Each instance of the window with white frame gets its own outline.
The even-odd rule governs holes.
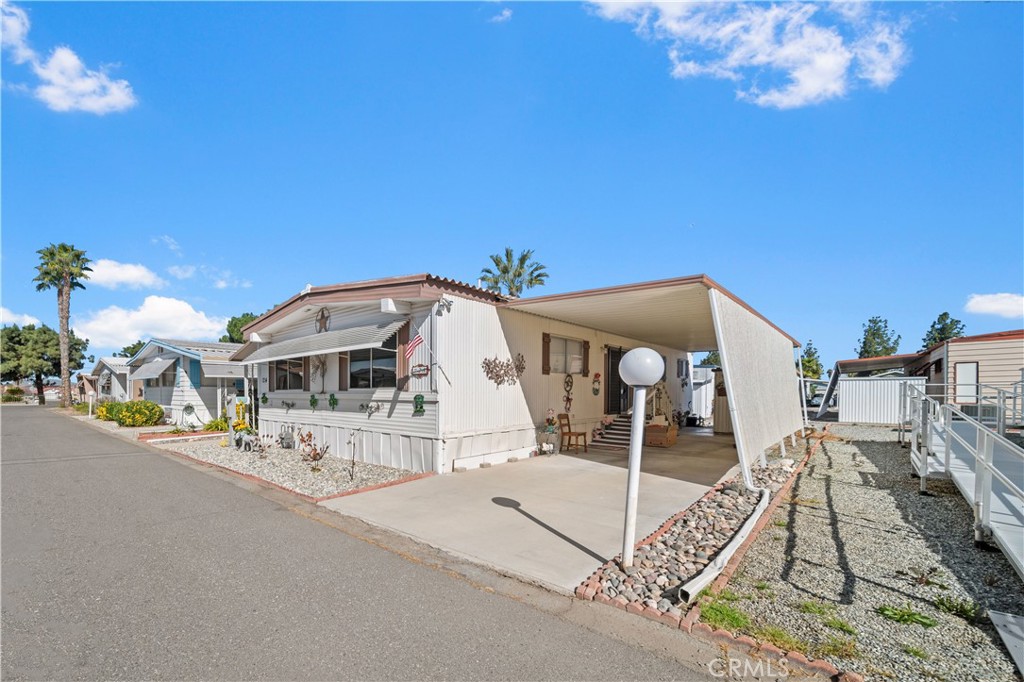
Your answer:
[[[552,336],[550,343],[550,362],[551,372],[555,374],[582,374],[584,369],[584,345],[582,341]]]

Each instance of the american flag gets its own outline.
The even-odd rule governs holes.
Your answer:
[[[410,341],[407,345],[405,352],[405,356],[408,361],[413,355],[416,348],[424,342],[423,337],[418,333],[415,338]]]

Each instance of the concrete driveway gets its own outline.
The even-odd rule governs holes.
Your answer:
[[[550,456],[423,479],[406,484],[323,502],[328,508],[402,534],[524,580],[569,594],[602,564],[621,552],[626,484],[626,452],[593,449],[587,454]],[[701,497],[708,489],[738,466],[732,437],[680,437],[680,443],[672,449],[644,448],[636,535],[639,540],[658,528],[664,521]]]

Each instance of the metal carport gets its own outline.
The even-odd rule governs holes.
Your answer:
[[[717,350],[721,359],[740,464],[745,481],[751,486],[751,464],[762,457],[765,450],[802,428],[803,422],[794,352],[799,343],[747,304],[705,274],[686,277],[508,301],[501,306],[689,352]]]

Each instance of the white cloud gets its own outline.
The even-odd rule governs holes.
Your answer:
[[[0,306],[0,326],[4,326],[11,324],[22,326],[31,324],[36,325],[40,325],[40,320],[31,315],[15,313],[5,307]]]
[[[736,98],[766,107],[786,109],[816,104],[846,95],[854,78],[877,88],[885,88],[897,78],[909,55],[902,38],[907,22],[891,20],[866,2],[837,3],[828,8],[814,3],[786,3],[771,5],[747,3],[597,2],[597,13],[605,19],[633,24],[638,35],[646,39],[667,42],[672,76],[681,79],[701,76],[734,81],[737,85]]]
[[[216,289],[239,288],[250,288],[252,285],[251,281],[236,277],[231,270],[222,270],[209,266],[201,266],[200,269],[204,276],[208,278]]]
[[[90,283],[106,288],[114,289],[124,286],[132,289],[147,288],[161,288],[167,283],[146,267],[140,264],[130,264],[122,263],[109,259],[100,259],[91,264],[92,270],[89,279]]]
[[[182,255],[182,250],[179,244],[175,239],[168,235],[159,235],[161,236],[151,238],[151,243],[156,244],[162,244],[177,255]]]
[[[12,61],[16,64],[28,64],[41,83],[33,89],[34,96],[56,112],[83,111],[100,115],[129,109],[137,103],[130,84],[125,80],[113,80],[102,66],[100,70],[88,69],[71,47],[63,46],[56,47],[45,60],[29,45],[28,38],[30,24],[27,14],[24,10],[8,2],[3,2],[0,6],[2,14],[3,48],[11,54]]]
[[[188,302],[178,299],[152,295],[146,297],[140,307],[130,310],[115,305],[87,315],[84,319],[76,320],[73,326],[77,335],[89,339],[92,345],[98,347],[122,347],[140,338],[163,337],[203,340],[219,338],[225,331],[228,318],[215,317],[196,310]]]
[[[1024,317],[1024,295],[1009,293],[997,293],[995,294],[971,294],[965,306],[965,311],[971,313],[993,315],[1009,318],[1015,318]]]
[[[513,10],[509,8],[504,8],[501,12],[496,15],[492,16],[488,21],[491,23],[504,23],[511,20],[513,14]]]
[[[177,279],[189,279],[196,273],[196,267],[191,265],[185,265],[181,266],[176,265],[167,267],[167,272]]]

